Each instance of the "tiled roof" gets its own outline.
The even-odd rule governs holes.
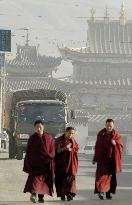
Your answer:
[[[94,22],[88,20],[88,34],[87,38],[88,40],[87,45],[86,47],[76,48],[70,48],[66,47],[60,48],[59,49],[64,59],[65,58],[70,59],[70,54],[71,56],[71,60],[78,56],[79,57],[83,56],[83,60],[86,60],[86,57],[90,57],[94,56],[91,54],[97,54],[101,56],[101,54],[105,54],[110,56],[114,54],[115,55],[132,55],[132,21],[127,21],[125,25],[121,25],[119,20],[108,21],[108,23],[106,23],[102,20],[98,20]]]
[[[28,45],[22,46],[18,45],[17,48],[17,50],[16,57],[11,59],[12,58],[7,59],[6,64],[6,68],[8,73],[34,73],[32,72],[39,73],[50,73],[51,71],[56,69],[56,67],[60,65],[62,60],[62,58],[60,57],[54,57],[42,55],[39,54],[37,50],[37,47]]]
[[[15,77],[7,76],[6,81],[6,89],[7,93],[9,91],[21,90],[28,89],[44,89],[61,90],[67,93],[69,93],[71,91],[72,87],[69,83],[60,81],[60,80],[53,78],[36,77]]]
[[[99,20],[94,22],[88,21],[88,35],[90,51],[92,53],[104,53],[123,54],[132,54],[132,21],[127,21],[125,25],[121,25],[119,20],[113,20],[106,23],[102,20]]]

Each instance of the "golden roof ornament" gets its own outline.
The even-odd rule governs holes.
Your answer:
[[[93,22],[95,22],[95,15],[96,11],[93,7],[90,11],[91,17],[90,15],[90,20]]]
[[[106,4],[105,8],[104,19],[105,23],[108,23],[109,19],[108,6]]]
[[[126,23],[127,18],[126,18],[125,5],[124,0],[121,5],[120,18],[120,23],[121,25],[125,25]]]

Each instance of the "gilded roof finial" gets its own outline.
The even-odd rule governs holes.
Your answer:
[[[126,21],[126,14],[125,9],[125,5],[124,0],[121,5],[120,18],[120,23],[121,25],[125,25]]]
[[[91,14],[90,19],[91,21],[95,22],[95,15],[96,11],[93,7],[90,11]]]
[[[109,19],[108,7],[106,4],[105,8],[104,19],[107,24]]]

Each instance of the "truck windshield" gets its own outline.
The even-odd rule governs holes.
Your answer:
[[[45,122],[64,122],[65,120],[65,109],[63,105],[57,104],[43,104],[33,103],[31,104],[20,104],[18,107],[18,122],[34,122],[34,120],[40,119],[44,121]]]

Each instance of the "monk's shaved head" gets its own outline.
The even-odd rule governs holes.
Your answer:
[[[113,122],[114,125],[114,120],[112,119],[107,119],[106,122],[106,124],[112,122]]]
[[[44,131],[44,124],[42,120],[37,120],[36,122],[35,120],[34,126],[35,132],[40,136],[42,136]]]
[[[72,127],[68,127],[67,126],[66,131],[69,131],[74,130],[74,131],[76,130]]]
[[[41,120],[36,120],[34,123],[34,127],[38,124],[40,124],[44,125],[44,122]]]
[[[72,138],[72,137],[75,133],[75,129],[72,127],[67,127],[66,129],[65,136],[68,138]]]
[[[111,132],[114,128],[114,120],[111,119],[107,119],[106,122],[106,128],[108,132]]]

